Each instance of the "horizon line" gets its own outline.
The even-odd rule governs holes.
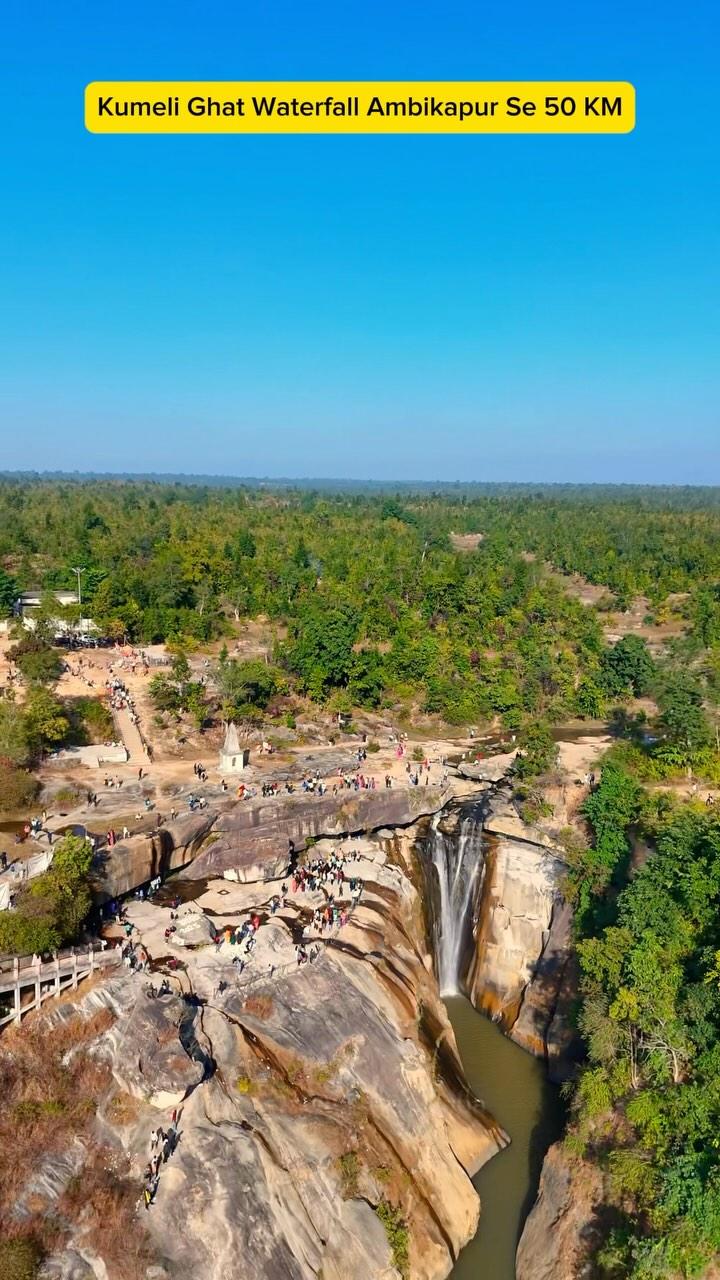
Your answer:
[[[271,486],[309,488],[314,486],[373,487],[409,489],[480,488],[555,489],[582,488],[590,489],[705,490],[719,490],[720,483],[701,484],[685,482],[655,481],[524,480],[444,479],[356,478],[344,476],[297,476],[241,475],[232,473],[170,472],[145,470],[133,471],[68,470],[19,468],[0,470],[0,480],[109,480],[187,483],[217,482],[255,487]]]

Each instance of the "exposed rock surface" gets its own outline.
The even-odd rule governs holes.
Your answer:
[[[90,1264],[74,1249],[67,1249],[46,1260],[42,1266],[38,1276],[38,1280],[97,1280],[96,1272]]]
[[[162,1166],[153,1208],[141,1217],[156,1257],[146,1275],[154,1280],[195,1280],[252,1275],[257,1280],[400,1280],[378,1206],[387,1201],[407,1225],[412,1280],[442,1280],[477,1226],[480,1205],[470,1176],[507,1142],[504,1134],[466,1088],[452,1032],[428,963],[420,901],[391,841],[364,839],[347,842],[347,874],[363,882],[362,896],[345,926],[306,941],[315,958],[298,966],[294,944],[324,896],[320,890],[292,896],[280,912],[268,911],[280,883],[208,883],[177,920],[199,912],[218,930],[257,909],[263,919],[242,972],[238,971],[239,948],[229,942],[179,952],[181,967],[167,971],[173,994],[150,997],[148,975],[116,972],[80,1000],[87,1017],[104,1007],[112,1010],[115,1021],[92,1050],[110,1065],[124,1119],[110,1097],[97,1116],[103,1139],[127,1152],[141,1188],[151,1129],[169,1124],[170,1108],[181,1107],[178,1146]],[[175,943],[164,938],[168,908],[142,901],[127,908],[145,949],[162,969]],[[62,1253],[47,1263],[47,1280],[86,1280],[82,1221]],[[96,1275],[102,1272],[102,1259],[90,1258]]]
[[[137,835],[101,852],[94,878],[95,895],[102,902],[121,896],[159,876],[163,878],[191,862],[212,830],[217,814],[208,810],[199,812],[190,812],[149,835]]]
[[[527,823],[518,813],[513,800],[513,793],[508,787],[502,787],[495,792],[485,820],[485,829],[488,833],[532,844],[558,854],[557,840],[554,834],[538,825]]]
[[[587,1280],[591,1273],[588,1257],[600,1238],[597,1210],[603,1199],[602,1177],[597,1167],[569,1157],[560,1143],[551,1147],[545,1159],[537,1200],[525,1224],[518,1248],[516,1262],[516,1280]]]
[[[205,1077],[205,1066],[195,1038],[193,1012],[183,1000],[174,994],[160,999],[149,999],[141,995],[126,982],[122,991],[123,997],[132,993],[133,999],[104,1040],[102,1052],[109,1060],[113,1072],[125,1091],[158,1107],[177,1107],[191,1090]]]
[[[282,875],[287,867],[289,840],[300,850],[309,839],[409,825],[422,816],[436,812],[448,801],[450,791],[437,786],[343,791],[336,795],[313,796],[304,793],[272,798],[240,805],[218,817],[213,830],[213,839],[196,859],[187,874],[194,879],[226,874],[229,870],[238,880],[251,881]]]
[[[573,1039],[567,1016],[576,985],[571,936],[572,911],[562,898],[561,886],[566,867],[549,835],[525,824],[503,794],[495,798],[485,821],[486,843],[484,872],[480,882],[475,913],[474,948],[467,976],[467,987],[473,1004],[501,1024],[510,1037],[537,1056],[546,1056],[551,1076],[561,1078],[566,1072]]]
[[[507,776],[515,761],[516,752],[495,755],[483,760],[472,762],[463,761],[457,767],[458,774],[467,779],[490,783],[497,783]]]

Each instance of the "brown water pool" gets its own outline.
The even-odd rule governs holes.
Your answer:
[[[543,1157],[549,1145],[561,1135],[564,1114],[557,1088],[548,1082],[543,1064],[509,1040],[498,1027],[476,1011],[465,997],[447,997],[446,1006],[456,1034],[459,1050],[470,1086],[511,1138],[511,1145],[492,1159],[473,1180],[483,1203],[478,1234],[464,1249],[452,1273],[452,1280],[515,1280],[515,1253],[523,1223],[535,1198]]]

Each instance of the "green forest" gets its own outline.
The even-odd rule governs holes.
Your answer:
[[[601,783],[584,808],[594,837],[591,848],[575,852],[568,888],[576,906],[576,932],[580,966],[579,1022],[588,1055],[578,1081],[570,1087],[572,1124],[566,1142],[570,1151],[598,1165],[605,1177],[606,1200],[598,1211],[601,1240],[594,1274],[605,1280],[641,1280],[701,1276],[720,1248],[720,816],[702,802],[681,802],[664,793],[647,791],[638,782],[623,742],[603,762]]]
[[[142,643],[169,641],[186,650],[231,633],[233,621],[264,616],[283,630],[275,657],[278,668],[299,692],[320,703],[340,691],[355,706],[414,708],[461,726],[498,717],[509,730],[539,717],[551,722],[606,715],[624,694],[642,694],[673,681],[668,665],[656,672],[646,656],[633,662],[612,653],[603,636],[604,616],[644,595],[649,623],[681,616],[686,629],[670,664],[688,686],[663,695],[698,707],[689,737],[668,710],[663,731],[666,741],[686,755],[703,750],[713,739],[710,713],[720,681],[720,512],[712,501],[698,508],[697,491],[575,489],[461,492],[325,492],[125,481],[0,480],[0,609],[8,613],[18,589],[73,589],[73,566],[82,566],[83,607],[107,637]],[[593,609],[568,592],[562,575],[578,573],[604,591]],[[475,548],[457,546],[467,534],[482,535]]]

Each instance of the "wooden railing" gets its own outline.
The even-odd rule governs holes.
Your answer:
[[[78,983],[97,971],[121,963],[120,949],[103,950],[90,947],[86,950],[59,954],[48,962],[28,957],[16,958],[0,962],[0,1027],[12,1022],[19,1023],[24,1015],[32,1010],[39,1009],[46,1000],[60,995],[63,991],[77,989]],[[3,1013],[2,1007],[12,1003],[12,1011]],[[12,997],[11,1003],[7,999],[8,995]]]

